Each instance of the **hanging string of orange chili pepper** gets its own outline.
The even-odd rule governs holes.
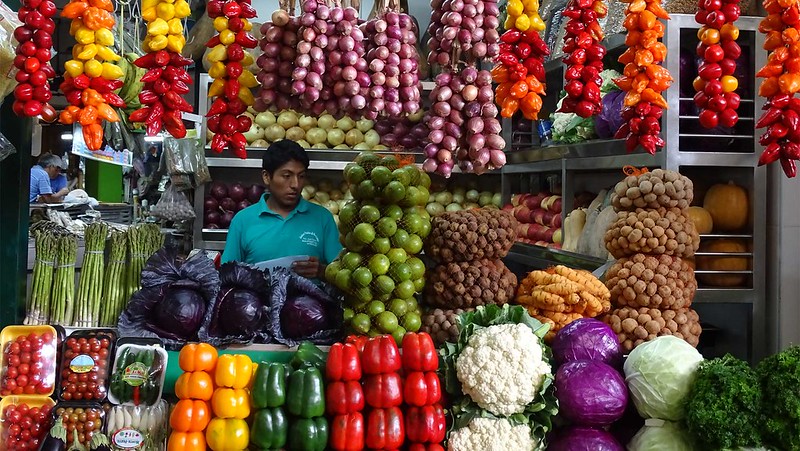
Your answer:
[[[658,148],[664,146],[664,142],[660,135],[660,119],[668,104],[661,93],[669,87],[673,80],[667,69],[661,65],[667,54],[666,44],[658,40],[664,37],[664,26],[659,20],[669,20],[669,15],[662,7],[659,0],[622,0],[629,3],[623,25],[628,32],[625,43],[628,48],[620,57],[618,61],[625,65],[622,77],[613,81],[626,93],[622,115],[626,122],[617,132],[615,138],[626,138],[626,151],[631,152],[639,146],[653,155]]]
[[[539,33],[532,29],[524,32],[514,29],[506,31],[501,37],[500,52],[495,60],[496,64],[491,73],[494,82],[498,84],[495,93],[495,101],[500,108],[502,117],[510,118],[520,109],[525,117],[530,120],[536,120],[542,107],[542,98],[545,94],[545,84],[544,57],[549,55],[549,49]]]
[[[768,51],[767,63],[757,72],[756,76],[764,79],[759,88],[759,96],[767,98],[763,113],[756,124],[756,128],[766,128],[766,132],[759,137],[759,144],[765,147],[759,159],[759,166],[779,161],[786,176],[793,179],[797,174],[796,160],[800,159],[800,99],[794,96],[800,89],[800,33],[797,28],[800,24],[800,6],[797,0],[764,0],[763,5],[768,15],[759,24],[759,32],[766,34],[763,48]]]

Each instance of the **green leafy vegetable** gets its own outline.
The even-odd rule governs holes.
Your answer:
[[[740,447],[760,445],[760,428],[761,390],[758,378],[755,373],[746,362],[737,359],[730,355],[702,362],[698,368],[695,381],[687,397],[686,414],[686,426],[702,449],[736,449]]]
[[[764,423],[762,427],[764,445],[784,450],[795,450],[800,449],[800,390],[800,346],[792,346],[780,353],[767,357],[758,364],[756,371],[761,383],[762,393]]]

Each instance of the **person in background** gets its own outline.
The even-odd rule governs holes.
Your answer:
[[[305,150],[298,144],[290,140],[281,140],[270,145],[264,155],[262,163],[262,177],[268,192],[260,201],[238,212],[231,221],[221,262],[236,261],[252,264],[284,257],[303,255],[311,256],[308,260],[295,262],[292,269],[300,275],[310,279],[321,279],[327,265],[337,257],[342,248],[339,239],[339,233],[331,213],[323,207],[306,201],[301,195],[309,165],[309,158]]]
[[[49,153],[39,156],[38,163],[31,168],[29,202],[33,203],[37,202],[42,203],[61,203],[70,190],[66,187],[66,177],[63,181],[63,184],[59,181],[57,186],[61,188],[57,191],[53,190],[52,181],[60,178],[63,163],[61,158]]]

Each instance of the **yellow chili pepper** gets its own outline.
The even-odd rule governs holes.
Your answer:
[[[168,22],[160,18],[157,18],[153,21],[147,24],[147,33],[152,36],[165,35],[169,33],[169,27]]]
[[[144,21],[149,23],[154,21],[158,17],[157,12],[155,7],[144,8],[143,6],[142,13],[142,18]]]
[[[97,46],[94,44],[86,44],[81,52],[76,56],[80,60],[87,61],[94,58],[97,54]]]
[[[509,0],[507,6],[507,11],[510,16],[519,16],[522,14],[524,6],[522,0]]]
[[[174,5],[166,2],[160,2],[156,7],[157,16],[165,21],[169,21],[175,17],[175,9]]]
[[[228,29],[228,19],[225,17],[222,16],[215,18],[213,24],[216,31],[219,32]]]
[[[227,354],[219,356],[215,372],[215,382],[218,387],[244,388],[248,386],[252,373],[252,360],[246,355],[238,355]],[[242,93],[240,89],[239,97],[241,98]]]
[[[209,76],[215,80],[225,78],[227,74],[226,67],[224,63],[220,62],[216,62],[211,64],[208,71]]]
[[[183,32],[183,27],[180,19],[175,18],[168,20],[169,33],[172,34],[176,34],[181,35]]]
[[[85,74],[91,78],[101,77],[103,69],[102,63],[95,59],[90,59],[84,63],[84,70]]]
[[[118,61],[122,58],[109,48],[105,46],[97,45],[97,58],[106,61],[111,61],[113,62]]]
[[[215,416],[221,418],[231,418],[246,419],[250,414],[250,405],[248,392],[244,389],[218,388],[214,391],[211,401],[212,409]]]
[[[250,89],[243,86],[239,89],[238,98],[248,106],[252,106],[254,103],[254,97]]]
[[[84,73],[84,66],[83,62],[75,59],[71,59],[66,62],[64,67],[68,75],[73,78],[77,77]]]
[[[95,43],[100,45],[107,46],[113,46],[115,41],[113,33],[109,29],[101,28],[95,32]]]
[[[212,63],[220,61],[225,61],[227,57],[227,51],[225,45],[219,44],[210,51],[207,56],[208,61]]]
[[[213,451],[241,451],[247,448],[249,441],[249,431],[247,423],[241,419],[231,419],[213,418],[206,429],[206,438],[207,446]]]
[[[234,43],[235,41],[236,34],[232,31],[228,29],[225,29],[219,33],[219,37],[220,41],[223,45],[227,46]]]
[[[225,82],[223,79],[215,79],[210,86],[208,92],[208,96],[209,98],[220,96],[224,94]]]
[[[185,37],[181,34],[171,34],[167,36],[167,44],[166,48],[171,51],[177,53],[181,53],[186,42]]]
[[[166,35],[158,35],[160,36],[149,37],[145,39],[147,45],[151,51],[158,51],[166,48],[168,44],[168,40]]]
[[[175,17],[182,19],[189,16],[191,12],[190,6],[186,0],[177,0],[174,5],[175,13]]]
[[[77,42],[81,44],[89,44],[95,42],[95,32],[83,26],[79,26],[74,35]]]
[[[238,80],[243,87],[249,88],[253,88],[258,86],[259,84],[253,73],[246,69],[244,69],[241,75]]]
[[[110,63],[102,63],[102,78],[109,80],[116,80],[122,78],[125,74],[121,67]]]

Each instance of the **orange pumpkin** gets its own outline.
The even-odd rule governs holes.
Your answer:
[[[718,256],[706,256],[696,255],[696,262],[697,270],[730,271],[747,271],[749,267],[748,257],[739,256],[724,257]],[[741,240],[710,240],[701,243],[699,252],[727,253],[743,253],[748,252],[747,244]],[[706,285],[718,287],[733,287],[746,285],[747,280],[747,276],[743,274],[697,274],[697,279]]]
[[[708,234],[712,232],[713,228],[713,220],[709,212],[701,207],[693,206],[688,208],[688,215],[692,220],[699,235],[700,234]]]
[[[704,199],[703,208],[707,210],[713,221],[713,226],[715,231],[737,231],[742,229],[748,224],[749,214],[748,192],[743,188],[730,181],[728,184],[717,184],[712,186],[707,192]]]

